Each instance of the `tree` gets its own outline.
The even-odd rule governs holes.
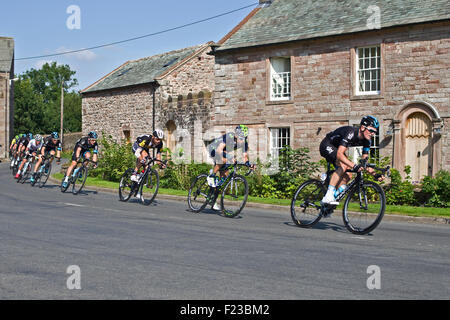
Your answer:
[[[15,86],[15,112],[14,117],[15,123],[14,128],[16,133],[29,132],[34,132],[47,133],[55,131],[60,132],[60,113],[61,83],[64,83],[64,122],[65,132],[72,132],[81,131],[81,98],[79,93],[74,91],[69,92],[70,89],[78,85],[78,81],[74,76],[76,72],[70,69],[69,65],[57,65],[55,61],[50,64],[44,64],[40,70],[32,69],[19,76]]]

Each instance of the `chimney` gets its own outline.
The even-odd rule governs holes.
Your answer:
[[[258,7],[261,8],[265,8],[270,6],[274,0],[259,0],[259,4]]]

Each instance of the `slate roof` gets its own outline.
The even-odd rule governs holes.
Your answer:
[[[11,72],[12,62],[14,54],[14,40],[11,38],[0,37],[0,72]]]
[[[160,78],[183,63],[184,60],[188,59],[213,43],[209,43],[185,48],[136,60],[128,61],[113,71],[82,91],[82,93],[85,93],[124,87],[154,82],[156,80]]]
[[[375,5],[380,8],[380,22],[381,28],[433,21],[446,20],[450,18],[450,0],[444,0],[318,0],[274,0],[270,6],[255,9],[251,14],[250,19],[232,34],[225,37],[216,52],[239,48],[271,44],[329,36],[351,33],[370,30],[367,25],[368,19],[373,15],[373,11],[368,13],[368,7]]]

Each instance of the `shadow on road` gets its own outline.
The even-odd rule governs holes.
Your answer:
[[[323,221],[319,221],[319,222],[310,228],[307,229],[309,229],[315,230],[313,229],[322,230],[327,230],[331,229],[331,230],[343,233],[348,233],[347,229],[344,226],[336,224],[337,223]],[[285,225],[292,227],[296,227],[300,229],[302,229],[292,222],[284,222]]]

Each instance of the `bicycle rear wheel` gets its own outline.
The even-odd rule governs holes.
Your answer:
[[[43,169],[42,173],[40,175],[39,184],[39,188],[41,188],[44,186],[48,179],[51,173],[52,164],[48,161],[46,161],[46,162]]]
[[[343,211],[343,218],[345,226],[350,232],[361,235],[366,234],[374,230],[382,220],[385,210],[386,203],[384,191],[377,183],[370,181],[365,181],[361,187],[357,186],[353,187],[345,201]]]
[[[148,173],[144,179],[145,179],[142,183],[140,188],[141,200],[142,204],[147,205],[148,205],[153,202],[158,192],[159,186],[159,175],[157,171],[153,169],[149,169]]]
[[[82,165],[79,168],[77,174],[71,179],[73,179],[72,182],[73,183],[72,188],[72,193],[75,195],[79,193],[83,187],[86,181],[88,173],[88,169],[86,166]]]
[[[119,185],[119,200],[124,202],[128,201],[135,190],[135,185],[136,183],[131,180],[131,176],[133,172],[133,168],[130,168],[125,171],[121,178]]]
[[[212,195],[211,188],[208,184],[207,180],[208,176],[207,174],[201,174],[195,178],[190,187],[188,195],[188,204],[191,211],[196,212],[200,212],[205,208],[208,203],[209,197]]]
[[[307,228],[311,227],[317,223],[321,218],[321,206],[320,202],[326,193],[325,187],[320,180],[312,179],[302,183],[295,193],[291,202],[291,216],[293,221],[297,226]]]
[[[248,183],[244,177],[240,175],[236,175],[230,179],[230,180],[225,186],[222,192],[221,203],[222,214],[227,217],[233,218],[237,216],[241,212],[245,205],[247,200],[249,191],[248,187]]]

